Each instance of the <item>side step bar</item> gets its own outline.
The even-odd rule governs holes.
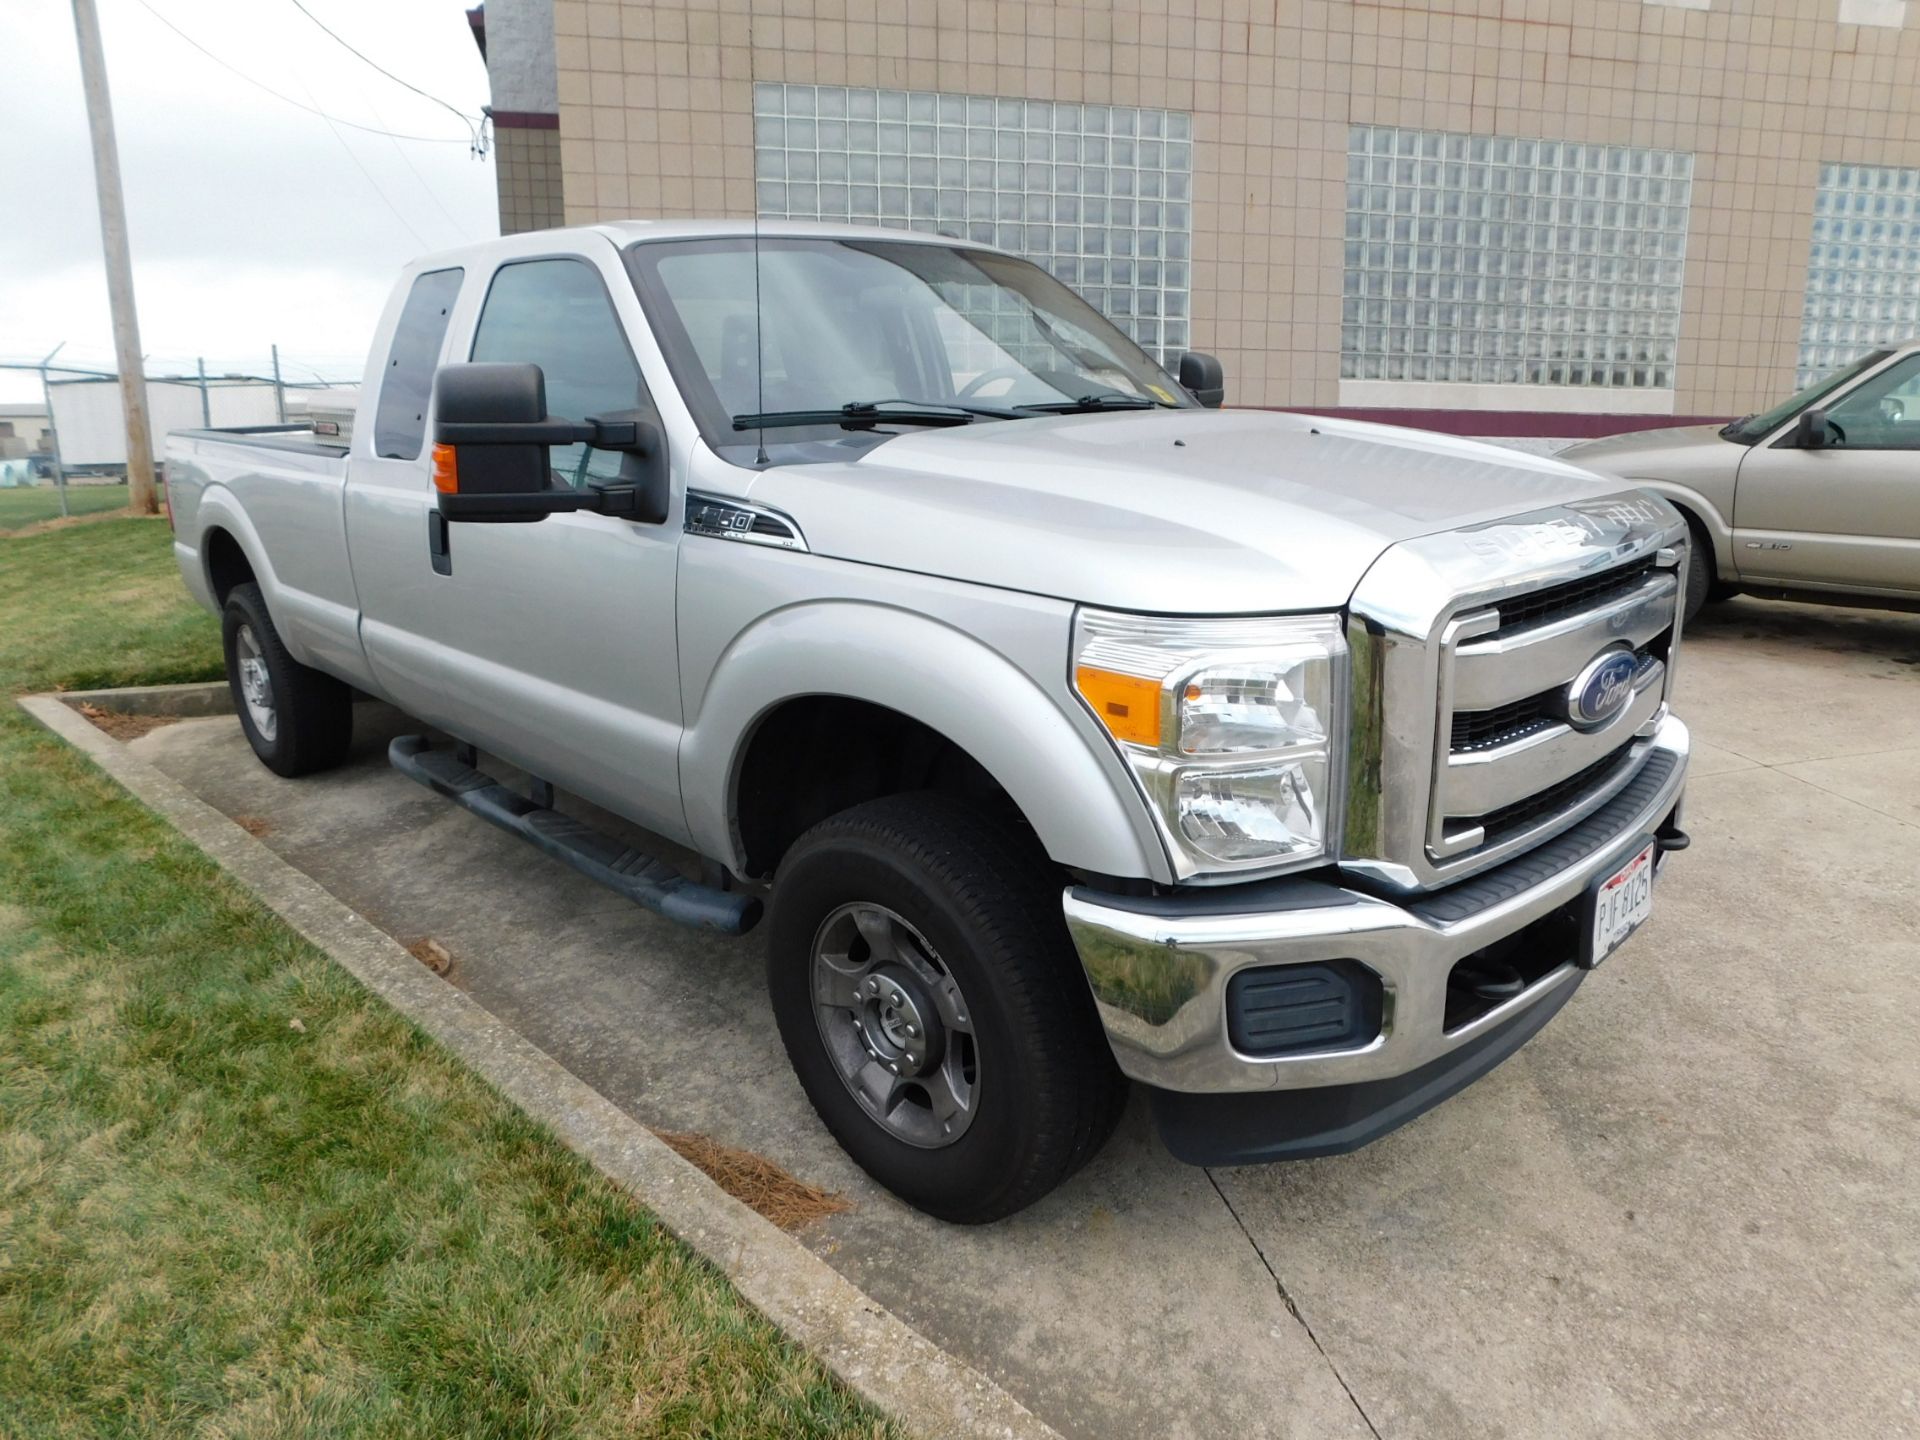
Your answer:
[[[434,750],[424,735],[397,736],[389,746],[389,762],[397,770],[494,825],[522,839],[598,883],[677,923],[737,936],[752,928],[760,918],[763,904],[757,897],[721,890],[688,879],[671,865],[632,849],[573,818],[521,796],[461,759],[452,749]]]

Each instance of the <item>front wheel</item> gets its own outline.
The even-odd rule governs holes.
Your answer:
[[[928,1214],[960,1223],[991,1222],[1030,1205],[1078,1169],[1111,1134],[1126,1087],[1108,1048],[1042,856],[1022,837],[942,795],[884,797],[831,817],[801,837],[780,867],[769,917],[769,984],[775,1015],[793,1067],[815,1109],[849,1155],[885,1187]]]

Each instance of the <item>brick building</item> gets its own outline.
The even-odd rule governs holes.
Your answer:
[[[1626,417],[1717,416],[1749,411],[1879,341],[1920,332],[1920,20],[1903,0],[1120,0],[488,0],[484,23],[495,104],[503,230],[649,216],[802,216],[943,230],[994,242],[1048,265],[1159,354],[1205,348],[1226,361],[1232,403],[1368,410],[1485,433],[1584,433]]]

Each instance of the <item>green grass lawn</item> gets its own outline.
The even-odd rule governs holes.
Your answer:
[[[49,483],[43,482],[34,486],[0,489],[0,533],[11,532],[32,524],[62,518],[60,490]],[[128,488],[123,484],[108,485],[73,485],[66,487],[67,513],[77,517],[125,509],[128,503]]]
[[[0,713],[0,1436],[880,1436],[894,1433],[744,1304],[720,1275],[659,1228],[650,1216],[228,881],[194,849],[7,702]],[[174,573],[164,523],[129,518],[0,540],[0,672],[7,692],[211,678],[220,673],[215,623],[189,604]]]

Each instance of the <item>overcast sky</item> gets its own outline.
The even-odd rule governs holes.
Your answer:
[[[357,59],[287,0],[99,0],[126,194],[142,344],[150,374],[187,370],[204,354],[212,371],[263,371],[277,342],[288,378],[356,376],[396,268],[417,254],[498,234],[492,158],[474,158],[461,120]],[[64,339],[60,360],[110,370],[113,353],[86,118],[69,0],[0,0],[0,361],[35,360]],[[303,0],[308,10],[382,67],[472,117],[488,100],[486,74],[460,0]],[[0,400],[38,400],[38,377],[0,370]],[[429,139],[398,139],[330,123],[254,86],[244,76],[338,120]],[[202,55],[158,16],[233,68]]]

